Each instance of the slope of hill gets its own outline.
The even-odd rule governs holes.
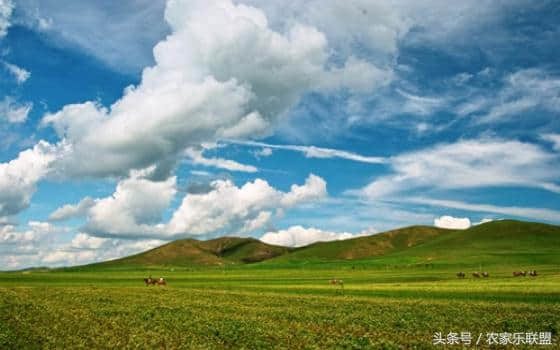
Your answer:
[[[193,239],[186,239],[174,241],[148,251],[131,256],[92,265],[98,267],[133,266],[202,266],[223,265],[239,263],[253,263],[272,258],[287,253],[289,248],[271,245],[264,243],[252,238],[223,237],[221,238],[205,241],[200,241]]]
[[[263,262],[266,265],[278,265],[349,261],[378,265],[407,265],[416,264],[476,266],[484,266],[498,264],[509,266],[528,266],[537,264],[550,265],[560,265],[560,227],[551,225],[510,220],[501,220],[478,225],[466,230],[451,230],[425,226],[414,226],[363,237],[340,241],[320,242],[298,248],[290,248],[270,245],[252,238],[224,237],[206,241],[190,239],[179,240],[139,254],[119,259],[91,265],[91,267],[147,266],[214,266]]]
[[[406,258],[413,262],[420,263],[431,263],[454,264],[458,262],[474,265],[495,264],[515,266],[537,264],[560,264],[560,227],[538,223],[525,222],[510,220],[500,220],[478,225],[466,230],[457,230],[433,239],[410,249],[393,254],[393,258]]]
[[[296,249],[292,253],[276,258],[275,261],[315,260],[341,260],[362,259],[385,255],[404,250],[427,242],[442,236],[450,234],[455,231],[427,226],[412,226],[373,235],[338,241],[324,242],[320,242]]]
[[[316,261],[352,260],[375,265],[456,265],[478,267],[478,266],[499,265],[518,267],[540,265],[560,265],[560,227],[550,225],[510,220],[501,220],[478,225],[466,230],[449,230],[423,226],[414,226],[366,237],[362,237],[343,241],[323,242],[300,248],[290,253],[265,262],[270,264],[297,263],[306,263]]]

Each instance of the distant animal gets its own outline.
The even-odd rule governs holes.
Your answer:
[[[514,277],[525,276],[526,276],[527,272],[525,271],[514,271],[513,274]]]
[[[529,273],[530,276],[535,277],[537,276],[537,271],[535,270],[530,270]]]
[[[167,284],[166,280],[162,277],[160,277],[157,281],[157,285],[167,285]]]
[[[489,273],[487,272],[483,272],[482,275],[483,277],[488,278],[489,277]]]
[[[474,272],[473,271],[472,276],[476,278],[480,278],[481,277],[480,272]]]
[[[333,279],[329,280],[329,282],[330,285],[336,285],[334,286],[338,285],[342,288],[340,289],[344,289],[344,281],[340,279]]]
[[[145,278],[143,279],[146,285],[147,286],[154,285],[158,282],[150,276],[147,278]]]
[[[464,272],[460,272],[456,274],[458,278],[465,278],[465,276],[466,276]]]

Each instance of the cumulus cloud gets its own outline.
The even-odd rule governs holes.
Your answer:
[[[11,75],[12,74],[18,84],[22,84],[30,78],[31,74],[30,72],[16,65],[3,61],[4,66],[8,71]]]
[[[489,186],[517,186],[539,188],[558,193],[560,188],[556,183],[560,169],[557,155],[548,152],[536,145],[517,141],[506,141],[494,139],[482,139],[478,140],[461,140],[452,144],[440,144],[430,148],[400,155],[391,158],[390,163],[394,174],[379,178],[360,190],[348,192],[375,199],[383,198],[397,193],[421,188],[436,189],[450,189],[471,188]]]
[[[42,263],[41,259],[48,251],[53,241],[57,235],[69,232],[66,228],[57,227],[49,223],[36,221],[27,222],[27,227],[23,230],[17,229],[15,225],[8,224],[0,227],[0,266],[6,266],[10,268],[19,268],[34,265],[36,266]]]
[[[13,97],[7,96],[2,100],[0,102],[0,120],[4,120],[10,123],[15,124],[22,123],[26,121],[30,111],[33,107],[33,103],[27,103],[21,104],[16,102]]]
[[[53,212],[49,217],[49,220],[54,221],[60,221],[69,219],[75,217],[85,216],[90,208],[95,205],[95,201],[91,197],[87,197],[83,199],[76,205],[67,204]]]
[[[167,242],[160,240],[133,240],[135,241],[94,237],[84,233],[78,233],[69,244],[61,244],[44,253],[39,260],[43,265],[52,266],[63,266],[83,264],[109,260],[142,252],[165,244]]]
[[[266,181],[259,179],[247,183],[240,187],[235,186],[230,180],[217,180],[211,183],[213,190],[207,193],[199,194],[186,194],[180,206],[173,215],[168,225],[169,234],[204,234],[226,230],[230,233],[241,232],[248,232],[262,227],[269,222],[271,216],[270,211],[290,208],[300,204],[321,199],[327,195],[326,182],[318,176],[311,174],[302,186],[292,185],[290,192],[281,192],[270,186]]]
[[[144,69],[140,85],[126,89],[124,96],[109,108],[90,102],[66,106],[56,113],[45,116],[41,124],[53,126],[62,140],[68,145],[68,151],[58,161],[58,166],[71,176],[88,175],[92,176],[125,175],[131,169],[140,169],[155,164],[165,168],[187,148],[222,139],[239,139],[269,135],[273,127],[304,93],[316,90],[323,91],[338,88],[357,88],[356,84],[368,84],[374,86],[385,81],[385,77],[378,79],[367,74],[363,76],[365,83],[353,78],[351,82],[337,69],[329,67],[329,52],[325,35],[313,27],[295,23],[283,32],[272,30],[262,10],[241,4],[235,5],[229,0],[211,1],[177,1],[168,1],[165,17],[173,33],[154,47],[155,65]],[[342,69],[365,69],[371,64],[349,58]],[[369,71],[379,70],[372,65]]]
[[[84,230],[90,233],[98,235],[129,236],[137,237],[149,235],[156,236],[163,231],[162,225],[156,225],[161,219],[162,212],[170,205],[176,193],[176,177],[171,177],[164,181],[154,181],[138,176],[133,176],[118,183],[115,192],[112,196],[96,200],[87,210],[87,223]]]
[[[0,0],[0,38],[1,38],[7,34],[8,29],[11,24],[10,20],[13,10],[14,6],[12,0]]]
[[[46,142],[41,141],[31,149],[26,150],[20,153],[17,158],[9,162],[4,163],[0,163],[0,217],[14,215],[29,206],[31,198],[35,191],[37,182],[45,176],[46,176],[49,170],[49,166],[56,158],[57,151],[55,147]]]
[[[153,181],[137,174],[118,183],[114,194],[109,197],[92,200],[87,198],[75,205],[65,205],[51,214],[51,220],[62,220],[78,215],[86,215],[86,223],[82,230],[91,235],[103,237],[116,237],[135,238],[148,237],[166,239],[195,235],[218,233],[241,234],[248,233],[266,226],[273,217],[273,213],[302,204],[319,200],[327,196],[326,182],[321,178],[311,173],[303,185],[293,185],[288,193],[277,190],[260,178],[238,187],[230,180],[214,180],[206,190],[187,193],[167,223],[161,222],[161,213],[168,208],[176,193],[176,178],[172,177],[164,181]]]
[[[372,229],[366,230],[356,234],[345,232],[335,232],[325,231],[311,227],[307,228],[297,225],[299,226],[292,226],[285,230],[281,230],[273,232],[267,232],[259,239],[266,243],[276,245],[291,247],[299,247],[308,245],[317,242],[340,240],[342,240],[375,234],[377,232]]]
[[[69,243],[62,239],[62,235],[71,232],[69,228],[55,226],[49,223],[41,222],[29,222],[25,230],[18,230],[15,226],[11,225],[0,227],[0,266],[5,269],[17,269],[35,266],[64,266],[82,264],[108,260],[141,252],[162,245],[166,241],[156,240],[125,240],[95,237],[84,233],[77,233]]]
[[[470,218],[458,218],[450,216],[442,216],[434,219],[434,226],[439,228],[454,229],[468,229],[471,225]]]

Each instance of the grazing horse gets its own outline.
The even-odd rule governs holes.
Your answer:
[[[464,272],[460,272],[456,274],[458,278],[465,278],[465,274]]]
[[[527,272],[525,271],[514,271],[513,274],[514,277],[525,276],[526,276]]]
[[[150,276],[147,278],[145,278],[143,279],[146,285],[147,286],[154,285],[158,282]]]
[[[331,279],[330,281],[329,279],[329,284],[334,286],[339,285],[343,291],[344,287],[344,281],[339,279]]]
[[[480,278],[481,274],[480,276],[480,272],[474,272],[473,271],[472,276],[476,278]]]
[[[489,273],[487,272],[483,272],[482,275],[483,277],[488,278],[489,277]]]
[[[537,271],[535,270],[530,270],[529,273],[530,276],[535,277],[537,276]]]

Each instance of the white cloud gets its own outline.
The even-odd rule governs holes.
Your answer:
[[[137,74],[146,66],[153,62],[151,49],[155,43],[165,37],[169,29],[163,19],[163,15],[165,4],[165,0],[142,0],[114,2],[109,6],[105,3],[97,1],[74,1],[66,2],[62,7],[59,0],[17,0],[19,14],[18,23],[32,29],[42,31],[41,35],[47,37],[50,43],[64,48],[81,49],[89,55],[93,55],[108,66],[120,72]],[[78,15],[80,20],[75,20]]]
[[[490,222],[494,221],[494,219],[488,218],[482,218],[484,219],[480,219],[482,220],[478,222],[472,224],[472,226],[475,226]]]
[[[0,163],[0,217],[5,216],[14,215],[29,206],[31,198],[36,189],[36,185],[38,181],[47,175],[49,165],[56,159],[56,148],[46,142],[41,141],[31,149],[26,150],[20,153],[17,158],[9,162],[4,163]]]
[[[29,79],[31,75],[31,73],[23,68],[17,66],[8,62],[2,61],[2,62],[7,70],[12,74],[18,84],[22,84],[23,83]]]
[[[300,203],[308,202],[316,200],[323,198],[327,196],[327,191],[326,182],[322,178],[312,174],[308,176],[308,177],[303,185],[298,185],[294,184],[291,186],[291,190],[283,195],[280,201],[283,207],[292,207]]]
[[[228,0],[212,1],[169,1],[166,13],[166,19],[173,33],[155,46],[154,53],[156,64],[143,70],[141,84],[127,88],[123,97],[108,109],[91,102],[66,106],[56,113],[44,116],[43,125],[52,125],[67,145],[68,152],[58,161],[58,167],[71,176],[91,176],[126,175],[130,169],[140,169],[154,164],[169,169],[185,149],[221,139],[233,139],[254,138],[269,135],[275,125],[302,95],[310,91],[324,92],[327,87],[324,83],[328,79],[328,92],[341,88],[356,88],[381,83],[368,74],[362,75],[363,83],[353,78],[351,82],[334,67],[329,67],[329,52],[325,35],[313,27],[294,23],[284,33],[272,30],[263,12],[255,8],[244,5],[235,5]],[[367,63],[349,57],[345,63],[348,69],[366,69]],[[371,66],[368,70],[377,72],[377,68]]]
[[[81,232],[75,235],[68,242],[68,236],[74,231],[67,227],[56,226],[51,223],[31,221],[21,230],[10,224],[0,226],[0,269],[16,269],[34,266],[64,266],[97,262],[126,256],[147,250],[162,245],[165,241],[156,239],[128,240],[95,237]]]
[[[10,25],[11,25],[10,18],[12,14],[14,6],[12,0],[0,0],[0,38],[1,38],[7,34],[7,31]]]
[[[273,153],[272,149],[268,147],[264,147],[259,150],[254,150],[256,151],[251,152],[256,158],[267,157],[271,156]]]
[[[67,228],[58,227],[46,222],[31,221],[27,223],[25,230],[19,230],[13,225],[7,225],[0,227],[0,267],[19,268],[29,266],[37,266],[42,264],[41,260],[49,251],[58,235],[70,232]]]
[[[54,221],[60,221],[69,219],[74,217],[78,217],[86,215],[88,210],[94,205],[95,205],[95,201],[90,197],[86,197],[77,204],[75,205],[68,204],[63,206],[64,207],[59,208],[49,216],[49,220]]]
[[[434,226],[439,228],[454,229],[468,229],[471,225],[470,218],[458,218],[450,216],[442,216],[434,219]]]
[[[211,233],[226,230],[230,233],[254,230],[263,227],[271,217],[270,210],[287,209],[300,204],[318,200],[327,196],[326,184],[324,180],[317,176],[311,174],[307,179],[304,185],[292,185],[290,192],[282,192],[275,189],[262,179],[257,179],[237,188],[230,180],[217,180],[211,183],[213,190],[207,193],[199,194],[186,194],[180,206],[173,215],[168,225],[169,234],[190,234],[194,235]]]
[[[395,91],[405,99],[397,101],[400,105],[398,109],[399,113],[410,114],[416,115],[425,116],[433,114],[436,110],[440,109],[444,106],[446,106],[446,99],[439,97],[434,97],[418,96],[413,94],[397,88]]]
[[[488,204],[477,204],[451,200],[444,200],[419,197],[413,197],[406,200],[408,202],[450,208],[473,211],[486,213],[490,213],[542,220],[557,222],[560,221],[560,211],[543,208],[534,208],[510,206],[499,206]]]
[[[335,232],[325,231],[311,227],[309,228],[305,228],[301,226],[292,226],[287,229],[274,232],[267,232],[259,239],[263,242],[270,244],[291,247],[299,247],[308,245],[316,242],[325,241],[343,240],[363,236],[371,235],[377,232],[372,229],[366,230],[357,234],[354,234],[346,232]]]
[[[193,164],[208,166],[234,171],[247,172],[253,173],[259,171],[256,167],[249,165],[241,164],[235,161],[221,158],[205,158],[203,155],[203,150],[198,150],[194,148],[189,148],[185,151],[185,155],[189,157]]]
[[[133,176],[118,183],[115,192],[112,196],[95,200],[95,204],[87,209],[87,223],[84,230],[94,235],[131,236],[150,236],[164,235],[162,225],[156,225],[161,219],[162,213],[170,204],[177,192],[176,187],[176,177],[171,177],[164,181],[153,181],[137,176]]]
[[[0,120],[4,120],[10,123],[16,124],[17,123],[22,123],[26,121],[30,111],[33,107],[33,103],[18,104],[11,96],[7,96],[2,100],[0,102]]]
[[[348,193],[363,195],[370,198],[382,198],[396,193],[420,188],[437,189],[453,189],[492,186],[517,186],[539,188],[558,193],[560,188],[556,183],[560,170],[557,156],[548,152],[536,145],[517,141],[508,141],[492,139],[482,139],[478,140],[462,140],[452,144],[440,144],[428,149],[411,152],[393,157],[390,161],[394,174],[379,178],[360,190]]]
[[[52,245],[47,249],[40,249],[38,258],[35,260],[16,259],[16,264],[29,266],[30,262],[34,261],[33,264],[39,264],[49,266],[64,266],[86,264],[96,262],[109,260],[142,252],[162,245],[167,242],[160,240],[135,240],[133,241],[95,237],[84,233],[78,233],[70,243]]]
[[[91,251],[86,251],[70,252],[57,250],[46,254],[41,260],[41,262],[51,265],[64,264],[64,263],[73,265],[78,264],[84,264],[87,262],[92,261],[95,257],[95,253]]]
[[[70,246],[77,249],[99,249],[109,240],[105,238],[94,237],[84,233],[78,233],[72,240]]]
[[[541,139],[542,139],[549,142],[553,144],[553,146],[554,150],[559,151],[560,151],[560,134],[543,134],[545,135],[541,135]]]
[[[113,196],[93,200],[86,198],[76,205],[65,205],[51,214],[51,219],[63,220],[77,215],[86,215],[87,221],[82,231],[91,235],[106,237],[124,237],[128,238],[151,237],[161,239],[225,232],[230,233],[248,233],[263,227],[271,221],[273,212],[294,207],[298,205],[319,200],[327,196],[326,181],[311,173],[303,185],[292,185],[290,192],[281,192],[272,187],[265,180],[257,179],[240,187],[235,186],[230,180],[216,180],[211,183],[209,191],[201,193],[187,193],[167,224],[161,221],[161,213],[168,208],[176,193],[176,180],[174,176],[164,181],[153,181],[145,178],[149,173],[145,172],[120,181]]]
[[[476,119],[476,123],[488,123],[508,121],[522,113],[532,110],[539,109],[547,111],[556,112],[560,112],[560,79],[541,69],[532,68],[517,71],[508,75],[504,78],[504,85],[500,91],[495,95],[490,97],[484,96],[478,97],[475,103],[468,103],[459,109],[459,114],[465,115],[470,114],[477,114]],[[483,94],[487,95],[486,90]]]
[[[303,153],[306,158],[337,158],[346,159],[354,161],[375,164],[386,163],[388,159],[381,157],[377,157],[365,156],[346,151],[312,146],[288,145],[277,145],[251,141],[227,141],[227,143],[254,147],[261,147],[271,149],[276,149],[294,151]]]

